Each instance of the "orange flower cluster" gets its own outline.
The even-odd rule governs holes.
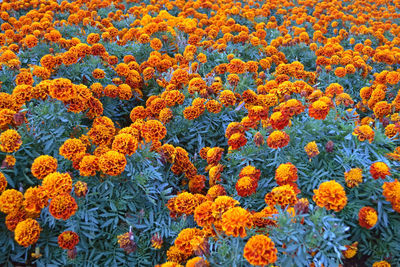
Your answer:
[[[390,168],[383,162],[374,162],[376,163],[372,163],[370,167],[370,173],[375,180],[380,178],[385,179],[386,176],[391,175]]]
[[[361,208],[358,214],[358,219],[360,226],[364,227],[365,228],[370,229],[375,226],[378,220],[378,215],[376,211],[376,210],[371,207],[365,207]]]
[[[318,189],[314,189],[314,194],[313,199],[319,207],[324,207],[328,210],[332,210],[338,212],[342,210],[347,204],[347,197],[343,187],[340,184],[333,180],[321,183]]]
[[[72,231],[65,231],[59,235],[58,238],[58,243],[60,247],[59,248],[72,250],[79,242],[79,238],[78,234]]]
[[[392,206],[392,208],[396,211],[400,213],[400,183],[396,178],[395,181],[391,182],[385,182],[383,186],[382,185],[383,191],[383,196],[385,197],[387,201],[391,202]]]
[[[253,235],[247,242],[244,248],[243,257],[252,265],[258,265],[262,266],[274,263],[277,261],[277,250],[274,243],[268,236],[262,235]]]

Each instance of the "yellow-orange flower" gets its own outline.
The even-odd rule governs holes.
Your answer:
[[[19,222],[15,229],[14,234],[15,232],[15,238],[16,242],[22,246],[27,247],[34,244],[38,241],[40,235],[41,229],[38,222],[33,219],[29,218],[25,220],[20,222]]]
[[[329,105],[325,102],[321,100],[318,100],[314,102],[309,106],[309,116],[315,119],[322,120],[324,120],[328,114],[330,109]]]
[[[138,142],[136,138],[130,134],[124,133],[120,133],[115,137],[113,142],[112,145],[112,149],[126,155],[130,155],[130,156],[135,153],[138,147]]]
[[[5,192],[8,183],[6,178],[3,173],[0,172],[0,195],[4,190]]]
[[[6,189],[0,196],[0,211],[7,214],[19,209],[22,205],[23,203],[23,194],[20,192],[14,189]]]
[[[374,262],[372,266],[373,267],[391,267],[391,264],[386,261],[380,261],[378,262]]]
[[[371,170],[369,170],[374,180],[381,178],[384,179],[387,175],[391,175],[390,168],[383,162],[376,162],[372,164],[371,163],[370,169]]]
[[[321,183],[318,189],[314,189],[314,194],[313,199],[319,207],[324,207],[328,210],[333,210],[337,212],[341,211],[345,207],[347,203],[347,197],[343,187],[340,184],[333,180]]]
[[[304,150],[305,150],[307,154],[310,159],[316,156],[320,153],[318,149],[318,147],[315,141],[311,141],[313,142],[309,142],[304,148]]]
[[[243,257],[252,265],[263,266],[277,262],[277,250],[274,243],[268,236],[262,235],[255,235],[250,238],[247,242],[244,248]]]
[[[16,151],[21,147],[22,143],[21,137],[18,132],[12,129],[10,129],[1,133],[0,138],[0,151],[8,153],[12,153]]]
[[[253,179],[253,178],[248,176],[244,176],[244,177],[239,178],[235,186],[237,192],[239,196],[244,197],[250,196],[256,192],[258,185],[258,180]]]
[[[267,145],[271,148],[275,149],[284,147],[288,145],[290,140],[290,136],[283,131],[280,131],[276,130],[269,135],[267,139]]]
[[[31,169],[32,175],[36,177],[38,179],[42,179],[47,176],[47,175],[56,171],[57,169],[57,159],[48,155],[42,155],[38,157],[37,157],[32,164]]]
[[[371,144],[374,139],[375,135],[375,133],[372,128],[368,125],[362,125],[355,128],[352,134],[355,136],[357,136],[359,141],[363,141],[368,140]]]
[[[354,186],[358,186],[362,181],[362,169],[358,168],[354,168],[344,173],[345,181],[347,185],[349,188],[353,188]]]
[[[96,171],[100,170],[99,169],[99,159],[97,156],[93,155],[85,155],[81,160],[79,163],[79,167],[80,175],[83,176],[92,176],[96,175]]]
[[[358,242],[355,242],[350,245],[345,245],[346,249],[346,250],[342,252],[343,256],[347,259],[353,258],[356,254],[358,250]]]
[[[145,138],[146,142],[154,141],[158,141],[162,139],[166,136],[167,132],[166,128],[165,127],[160,121],[156,120],[148,120],[150,121],[146,121],[142,128],[142,136]]]
[[[63,173],[55,172],[48,175],[43,179],[42,184],[43,188],[47,191],[49,199],[50,198],[52,198],[60,194],[68,194],[71,192],[72,188],[72,179],[69,173]]]
[[[228,235],[236,237],[240,236],[242,238],[246,236],[246,228],[250,229],[253,225],[252,217],[251,213],[244,209],[240,207],[233,207],[229,209],[229,210],[222,214],[222,228],[224,231],[226,235]]]
[[[41,186],[37,186],[35,187],[31,187],[26,190],[24,194],[24,198],[23,205],[26,211],[32,213],[40,213],[42,209],[48,205],[48,195],[46,190]]]
[[[69,139],[64,142],[59,149],[59,154],[69,160],[74,160],[74,158],[80,154],[85,153],[86,151],[86,147],[82,142],[81,140],[76,138],[71,138],[73,139]]]
[[[275,187],[271,190],[271,192],[266,194],[264,199],[267,205],[273,207],[276,205],[280,205],[283,208],[296,204],[298,200],[295,188],[292,184],[286,184],[281,186]]]
[[[120,175],[125,169],[127,162],[126,158],[125,158],[124,154],[111,150],[100,156],[99,163],[99,167],[102,172],[109,175],[114,176]]]
[[[78,208],[77,204],[74,198],[68,194],[62,194],[53,198],[50,203],[49,209],[50,213],[54,218],[59,219],[67,220],[68,219],[73,215],[74,215],[76,211]]]
[[[178,212],[179,213],[183,213],[189,215],[193,214],[195,209],[199,204],[196,197],[192,194],[187,192],[183,192],[183,193],[177,195],[175,199],[174,206],[174,210]]]
[[[60,247],[60,248],[72,250],[79,242],[79,235],[76,233],[72,231],[65,231],[59,235],[58,238],[58,243]]]
[[[378,214],[376,210],[374,208],[370,207],[365,207],[361,208],[358,214],[358,219],[360,226],[369,229],[375,226],[378,220]]]

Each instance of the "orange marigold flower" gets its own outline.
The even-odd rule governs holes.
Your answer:
[[[250,196],[256,192],[258,185],[258,180],[253,179],[253,178],[248,176],[244,176],[244,177],[239,178],[235,186],[237,192],[239,196],[244,197]]]
[[[349,259],[353,258],[356,254],[358,250],[358,242],[355,242],[350,245],[345,245],[346,248],[347,249],[342,252],[343,256],[347,259]]]
[[[343,67],[338,67],[334,70],[336,71],[334,72],[337,77],[341,78],[345,76],[346,76],[347,73],[345,68]]]
[[[368,125],[360,125],[362,126],[357,126],[354,130],[352,134],[355,136],[357,136],[359,141],[363,141],[368,140],[371,144],[374,139],[375,135],[375,133],[372,128]]]
[[[392,105],[388,103],[386,102],[388,101],[381,101],[377,103],[376,103],[373,108],[374,113],[376,117],[380,119],[390,114],[392,110]]]
[[[282,112],[278,111],[272,114],[269,120],[270,123],[273,128],[277,130],[281,130],[285,128],[289,123],[290,122],[290,118],[284,115],[283,114]]]
[[[213,215],[212,205],[212,201],[205,201],[196,207],[194,211],[194,219],[196,222],[200,227],[209,228],[214,223],[215,219]]]
[[[41,229],[39,224],[36,220],[29,218],[25,220],[20,222],[19,222],[15,229],[14,234],[15,232],[15,239],[18,244],[22,246],[27,247],[34,244],[38,241],[40,235]]]
[[[209,267],[209,265],[208,261],[201,257],[197,257],[193,258],[187,261],[187,262],[185,267],[196,267],[200,266],[205,267]]]
[[[121,174],[125,169],[127,162],[126,158],[125,158],[124,154],[111,150],[100,156],[99,161],[99,167],[102,172],[108,175],[113,176],[117,176]]]
[[[211,201],[215,200],[218,196],[221,196],[226,195],[226,191],[224,187],[222,185],[216,184],[218,185],[211,186],[207,192],[207,196],[206,194],[207,199],[211,200]]]
[[[222,105],[223,104],[226,107],[235,105],[236,101],[236,97],[234,93],[232,91],[228,90],[225,90],[221,92],[218,99]]]
[[[7,184],[7,180],[3,173],[0,172],[0,194],[4,191],[5,191],[6,188],[8,183]]]
[[[235,133],[229,138],[228,143],[232,150],[240,149],[238,148],[245,146],[247,142],[247,140],[244,134],[239,133]]]
[[[41,155],[35,159],[31,167],[31,171],[33,176],[34,176],[38,179],[42,179],[47,176],[47,175],[56,171],[57,169],[57,159],[48,155]]]
[[[179,213],[183,213],[187,215],[189,215],[193,214],[195,209],[199,204],[196,197],[192,194],[187,192],[183,192],[183,193],[177,195],[174,202],[174,211],[176,211]]]
[[[277,262],[277,250],[273,241],[268,237],[264,235],[255,235],[250,238],[247,242],[244,248],[243,257],[252,265],[257,265],[263,266]]]
[[[94,69],[92,73],[93,78],[96,79],[101,79],[105,78],[105,74],[104,70],[100,69]]]
[[[251,213],[244,209],[240,207],[232,207],[222,215],[222,229],[224,230],[225,234],[236,237],[240,236],[241,238],[246,237],[246,228],[252,228],[253,226],[252,216]]]
[[[76,211],[78,208],[77,204],[74,198],[68,194],[61,194],[53,198],[50,202],[49,211],[52,216],[57,219],[61,219],[65,220],[69,219],[72,215],[74,215]]]
[[[358,186],[362,181],[362,169],[358,168],[354,168],[344,173],[345,180],[347,185],[349,188],[353,188],[354,186]]]
[[[117,237],[119,246],[127,253],[132,253],[136,250],[137,246],[135,242],[134,241],[134,237],[132,233],[133,232],[127,232],[123,234],[118,236]]]
[[[0,196],[0,211],[6,214],[8,214],[14,211],[19,209],[22,206],[23,202],[23,194],[20,192],[14,189],[6,189]]]
[[[276,130],[269,135],[267,139],[267,144],[270,148],[275,149],[284,147],[288,145],[290,140],[290,136],[283,131],[280,131]]]
[[[155,50],[159,50],[161,49],[163,45],[161,40],[157,38],[153,38],[150,42],[150,44],[151,48]]]
[[[7,215],[5,219],[5,223],[8,230],[13,231],[14,231],[16,227],[18,224],[19,223],[23,221],[27,218],[27,213],[23,207],[19,208],[20,209],[15,210],[8,214]]]
[[[217,197],[212,205],[213,215],[216,219],[221,219],[221,217],[225,212],[234,207],[240,204],[239,202],[231,197],[223,195]]]
[[[65,141],[61,147],[59,149],[59,154],[65,158],[69,160],[74,160],[74,158],[78,155],[86,152],[86,147],[81,140],[76,138],[72,138]]]
[[[0,138],[0,149],[2,152],[11,153],[18,151],[22,144],[21,136],[20,135],[16,130],[10,129],[1,133]]]
[[[243,73],[246,71],[246,63],[239,59],[232,59],[228,65],[227,66],[227,71],[230,73],[238,74]]]
[[[391,202],[393,209],[400,213],[400,205],[398,204],[400,201],[400,182],[396,179],[392,182],[385,182],[383,186],[382,185],[383,191],[383,196],[385,196],[386,200],[390,202]]]
[[[70,250],[74,248],[79,242],[79,235],[76,233],[72,231],[65,231],[59,235],[58,238],[58,243],[61,249],[68,249]]]
[[[370,169],[371,170],[369,170],[373,178],[374,179],[376,180],[380,178],[385,179],[385,178],[388,174],[389,176],[391,175],[390,168],[383,162],[376,162],[372,164],[371,163]]]
[[[378,262],[374,262],[372,266],[373,267],[391,267],[391,264],[386,261],[380,261]]]
[[[69,79],[61,78],[59,78],[54,80],[53,79],[52,83],[49,88],[49,92],[50,96],[58,100],[63,101],[67,101],[75,97],[76,97],[77,93],[76,88]]]
[[[46,190],[41,186],[37,186],[35,187],[31,187],[26,190],[24,194],[24,198],[23,205],[26,211],[32,213],[40,213],[42,209],[48,205],[48,195]]]
[[[184,266],[178,263],[184,262],[188,258],[191,256],[186,255],[175,246],[171,246],[168,250],[166,254],[167,254],[167,259],[170,261],[161,265],[161,267],[182,267]]]
[[[252,178],[257,181],[260,179],[261,172],[253,166],[249,165],[244,167],[243,167],[240,172],[239,175],[240,178],[247,176]]]
[[[378,220],[378,215],[376,211],[376,210],[371,207],[364,207],[362,208],[361,208],[358,214],[358,219],[360,226],[365,228],[369,229],[375,226]]]
[[[341,211],[347,204],[347,197],[343,187],[338,183],[334,180],[321,183],[318,189],[314,189],[314,194],[313,199],[319,207],[324,207],[328,210],[333,210],[337,212]]]
[[[199,93],[205,90],[206,90],[207,86],[205,81],[202,78],[196,77],[192,79],[191,79],[189,83],[188,92],[191,94],[193,94],[197,92]]]
[[[116,136],[112,144],[112,149],[125,155],[129,155],[129,156],[133,155],[136,151],[138,147],[138,141],[135,137],[130,134],[125,133],[121,133]]]
[[[191,241],[197,237],[201,237],[203,236],[203,232],[199,229],[195,228],[184,228],[178,235],[174,243],[174,247],[175,246],[186,256],[191,256],[194,252],[194,247]]]
[[[276,170],[275,175],[275,179],[278,185],[284,185],[289,183],[293,183],[297,181],[298,177],[297,169],[296,166],[289,162],[288,163],[282,164],[280,164]]]
[[[221,159],[222,155],[224,151],[224,149],[219,147],[212,147],[214,148],[210,148],[207,152],[207,163],[210,165],[214,165],[218,164],[218,163]]]
[[[55,172],[48,175],[43,179],[42,184],[43,187],[47,192],[49,198],[52,198],[60,194],[68,194],[71,192],[72,188],[72,179],[69,173],[63,173]]]
[[[163,238],[161,237],[159,233],[157,233],[153,235],[151,239],[151,243],[153,248],[157,249],[161,249],[163,242]]]
[[[266,194],[264,199],[267,205],[274,207],[275,205],[279,205],[283,208],[284,208],[289,205],[290,206],[296,204],[298,200],[295,189],[291,184],[287,184],[285,185],[279,186],[272,189],[271,192]]]
[[[162,139],[166,136],[167,132],[166,128],[165,127],[160,121],[156,120],[149,120],[143,125],[142,130],[142,136],[145,138],[146,142],[154,141],[158,141]]]
[[[306,152],[310,160],[312,160],[310,159],[316,156],[320,153],[318,149],[318,147],[315,141],[311,141],[313,142],[309,142],[304,148],[304,149]]]
[[[83,176],[92,176],[96,175],[96,171],[100,170],[99,169],[99,159],[97,156],[93,155],[85,155],[79,163],[79,167],[80,175]]]
[[[77,181],[74,186],[74,191],[76,196],[81,197],[85,197],[88,190],[87,183],[81,181]]]
[[[329,105],[325,102],[321,100],[318,100],[314,102],[309,106],[309,116],[316,119],[320,120],[324,120],[328,114],[330,109]]]

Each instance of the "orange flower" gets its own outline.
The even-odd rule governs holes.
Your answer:
[[[373,267],[391,267],[391,264],[386,261],[380,261],[378,262],[374,262],[372,266]]]
[[[115,137],[113,142],[112,145],[112,149],[125,155],[129,155],[129,156],[133,155],[136,151],[138,147],[138,141],[135,137],[130,134],[124,133],[120,133]]]
[[[349,188],[353,188],[354,186],[358,186],[362,181],[362,169],[358,168],[354,168],[344,173],[345,180],[347,185]]]
[[[23,205],[26,211],[32,213],[40,213],[42,209],[48,205],[48,195],[46,190],[41,186],[37,186],[35,187],[31,187],[26,190],[24,194],[24,198]]]
[[[335,72],[334,72],[337,77],[341,78],[345,76],[346,76],[347,73],[345,68],[341,67],[337,67],[335,70]]]
[[[0,194],[4,191],[5,191],[6,188],[8,183],[7,184],[7,180],[3,173],[0,172]]]
[[[134,243],[134,238],[132,232],[127,232],[123,234],[118,236],[117,237],[119,246],[127,253],[132,253],[136,250],[137,246],[135,242]]]
[[[29,218],[25,220],[20,222],[19,222],[15,229],[14,234],[15,232],[15,238],[16,242],[22,246],[27,247],[34,244],[38,241],[41,230],[39,224],[36,220]]]
[[[121,174],[125,169],[127,162],[126,158],[125,158],[124,154],[111,150],[100,156],[99,163],[99,167],[102,172],[108,175],[113,176],[117,176]]]
[[[357,136],[359,141],[363,141],[368,140],[371,144],[374,139],[375,135],[375,133],[372,128],[368,125],[362,125],[355,128],[352,134],[355,136]]]
[[[310,159],[316,156],[320,153],[318,149],[318,147],[315,141],[311,142],[309,142],[304,148],[304,149],[306,152],[310,160],[312,160]]]
[[[79,242],[79,235],[76,233],[72,231],[65,231],[59,235],[58,238],[58,243],[61,249],[68,249],[70,250],[74,248]]]
[[[358,219],[360,226],[369,229],[375,226],[378,220],[378,215],[376,211],[376,210],[371,207],[365,207],[361,208],[358,214]]]
[[[232,150],[240,149],[238,148],[245,146],[247,142],[247,140],[244,134],[239,133],[235,133],[229,138],[228,143]]]
[[[85,155],[79,163],[79,167],[80,175],[83,176],[92,176],[96,175],[96,171],[100,170],[99,169],[99,165],[98,164],[99,160],[97,156],[91,155]]]
[[[290,136],[283,131],[278,131],[278,130],[273,132],[268,136],[267,141],[267,143],[270,148],[275,149],[284,147],[288,145],[290,140]]]
[[[14,189],[6,189],[0,196],[0,211],[6,214],[8,214],[14,211],[19,209],[22,206],[23,202],[23,194],[20,192]]]
[[[386,200],[392,203],[393,208],[398,212],[400,212],[400,205],[397,203],[400,203],[400,182],[396,179],[392,182],[384,182],[383,187],[382,185],[383,191],[383,196],[385,196]]]
[[[255,235],[250,238],[247,242],[244,248],[243,257],[252,265],[257,265],[263,266],[277,262],[277,250],[273,241],[268,237],[264,235]]]
[[[77,93],[76,88],[69,79],[62,78],[59,78],[54,80],[53,79],[52,83],[49,88],[49,92],[50,96],[61,101],[67,101],[75,97],[76,97]]]
[[[150,41],[150,45],[152,49],[157,50],[161,50],[161,49],[163,45],[160,39],[156,38],[154,38]]]
[[[347,259],[349,259],[353,258],[356,254],[358,250],[358,242],[355,242],[350,245],[345,245],[346,249],[346,250],[342,252],[343,256]]]
[[[381,101],[377,103],[376,103],[373,108],[374,113],[377,118],[381,119],[386,116],[390,114],[392,111],[392,105],[387,103],[387,101]]]
[[[57,159],[54,158],[48,155],[41,155],[35,159],[31,167],[31,171],[33,176],[34,176],[38,179],[42,179],[47,176],[47,175],[56,171],[57,169]]]
[[[42,184],[43,187],[47,192],[49,198],[52,198],[60,194],[68,194],[71,192],[72,188],[72,179],[69,173],[63,173],[55,172],[48,175],[43,179]]]
[[[219,147],[212,147],[214,148],[210,148],[207,152],[207,163],[210,165],[214,165],[218,164],[218,163],[221,159],[222,155],[224,151],[225,150]]]
[[[345,207],[347,203],[347,199],[346,194],[343,187],[338,183],[334,180],[321,183],[318,189],[314,189],[314,194],[313,199],[319,207],[324,207],[328,210],[333,210],[337,212],[341,211]]]
[[[277,111],[272,114],[269,120],[270,123],[273,128],[277,130],[281,130],[286,127],[289,123],[290,121],[289,117],[288,117],[284,115],[279,111]]]
[[[296,204],[298,200],[297,197],[295,189],[291,184],[286,184],[281,186],[275,187],[271,190],[271,192],[266,194],[264,199],[267,205],[274,207],[275,205],[279,205],[283,208]]]
[[[205,201],[196,207],[194,211],[194,219],[199,226],[202,227],[206,228],[210,228],[213,223],[215,220],[214,216],[213,218],[212,202],[213,201]]]
[[[12,129],[10,129],[1,133],[0,138],[0,149],[2,152],[11,153],[18,151],[22,143],[21,137],[18,132]]]
[[[184,228],[178,235],[174,243],[174,245],[178,248],[181,253],[187,257],[189,257],[194,253],[194,249],[193,245],[191,241],[197,237],[201,237],[203,236],[203,232],[199,229],[195,228]]]
[[[92,73],[93,78],[96,79],[101,79],[105,78],[105,74],[104,70],[100,69],[94,69]]]
[[[59,152],[61,156],[65,157],[65,158],[70,160],[74,160],[74,158],[80,154],[85,153],[86,151],[86,147],[82,142],[80,139],[72,138],[74,139],[69,139],[65,141],[61,147],[59,148]]]
[[[204,267],[208,267],[210,266],[208,262],[208,261],[201,257],[196,257],[187,261],[186,266],[184,267],[196,267],[200,266]]]
[[[324,120],[328,114],[330,109],[328,104],[325,102],[321,100],[318,100],[314,102],[309,106],[309,116],[316,119],[320,120]]]
[[[252,217],[251,213],[244,209],[240,207],[233,207],[229,209],[229,210],[222,214],[222,228],[226,234],[231,236],[236,237],[240,236],[242,238],[246,237],[246,228],[252,228],[253,224]]]
[[[23,207],[20,208],[8,214],[7,215],[5,219],[5,223],[8,230],[13,231],[15,231],[15,229],[18,224],[19,223],[23,221],[27,218],[27,213]]]
[[[53,198],[50,203],[49,209],[50,213],[54,218],[59,219],[68,220],[72,215],[76,214],[75,213],[78,208],[77,204],[74,198],[71,196],[67,194],[62,194]]]
[[[187,192],[183,192],[183,193],[177,195],[174,202],[174,211],[175,211],[179,213],[183,213],[187,215],[191,215],[195,212],[194,211],[199,204],[196,198],[193,194]]]
[[[225,90],[221,92],[218,99],[222,105],[223,104],[226,107],[235,105],[236,101],[236,97],[234,93],[232,91],[228,90]]]
[[[151,243],[153,248],[157,249],[161,249],[162,248],[163,240],[159,233],[157,233],[153,235],[151,239]]]
[[[216,199],[217,197],[226,195],[226,191],[224,187],[222,185],[216,184],[218,185],[211,186],[207,192],[207,196],[206,194],[207,199],[211,200],[212,201]]]
[[[369,170],[372,176],[375,180],[379,178],[386,179],[384,178],[388,175],[391,175],[390,170],[390,168],[383,162],[376,162],[372,164],[371,163],[370,169],[371,170]]]
[[[227,66],[227,71],[230,73],[237,74],[244,73],[246,70],[246,63],[239,59],[232,59],[228,65]]]
[[[256,192],[258,185],[258,180],[253,179],[253,178],[248,176],[244,176],[244,177],[239,178],[235,186],[237,192],[239,196],[244,197],[250,196]]]
[[[162,139],[166,136],[167,132],[166,128],[165,127],[160,121],[156,120],[149,120],[143,125],[142,130],[142,136],[145,138],[146,142],[154,141],[158,141]]]
[[[293,183],[297,181],[298,177],[297,170],[296,166],[289,162],[288,163],[282,164],[280,164],[276,170],[275,175],[275,179],[278,185],[283,185]]]

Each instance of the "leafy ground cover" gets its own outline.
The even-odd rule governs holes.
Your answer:
[[[0,162],[0,265],[5,266],[209,266],[400,266],[400,148],[399,144],[400,120],[400,1],[379,0],[335,1],[302,0],[298,1],[161,0],[139,1],[80,0],[76,1],[32,0],[3,0],[0,4]]]

